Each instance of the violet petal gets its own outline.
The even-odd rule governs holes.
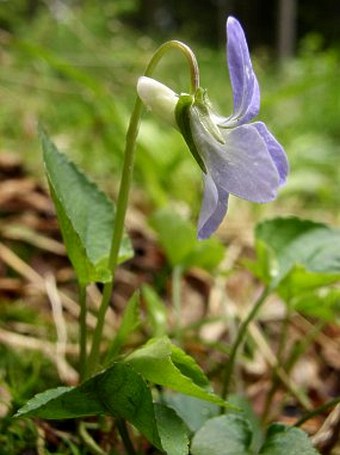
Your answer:
[[[229,17],[226,24],[227,34],[227,59],[231,83],[233,92],[234,108],[233,115],[229,118],[227,126],[246,123],[258,114],[260,106],[260,95],[258,82],[255,74],[252,65],[246,40],[243,30],[239,22],[233,17]]]
[[[198,224],[198,238],[201,240],[210,237],[213,232],[215,232],[222,221],[227,211],[229,194],[222,189],[217,187],[211,176],[208,174],[203,174],[204,178],[204,194]]]
[[[192,112],[191,124],[193,137],[198,151],[201,155],[206,167],[217,187],[226,192],[251,201],[262,203],[271,201],[276,197],[278,188],[280,184],[280,177],[276,166],[268,150],[267,144],[255,127],[250,124],[237,127],[230,130],[221,130],[226,144],[220,144],[202,128],[194,112]]]
[[[255,122],[251,124],[257,129],[265,143],[277,169],[280,177],[280,185],[283,185],[285,183],[289,170],[289,166],[287,157],[285,152],[283,148],[270,132],[266,126],[263,122]]]

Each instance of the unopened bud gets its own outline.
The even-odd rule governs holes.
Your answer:
[[[148,109],[176,128],[177,126],[175,115],[175,109],[179,98],[177,94],[165,85],[149,77],[143,76],[138,79],[137,86],[137,93],[146,107]]]

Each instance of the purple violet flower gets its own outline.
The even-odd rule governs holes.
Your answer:
[[[198,223],[198,239],[208,238],[219,226],[227,211],[229,194],[257,203],[266,203],[276,198],[279,187],[284,184],[288,173],[288,163],[286,155],[282,147],[272,135],[263,122],[248,123],[259,113],[260,101],[259,87],[250,59],[248,47],[242,27],[235,18],[229,17],[226,24],[227,34],[227,60],[233,94],[234,109],[232,115],[226,118],[220,116],[212,111],[206,92],[202,89],[198,89],[194,97],[186,94],[178,96],[167,87],[149,78],[140,78],[137,88],[140,97],[147,106],[160,114],[167,102],[170,112],[166,115],[173,124],[175,120],[187,143],[191,152],[203,171],[204,187],[204,195]],[[152,81],[157,85],[151,89]]]

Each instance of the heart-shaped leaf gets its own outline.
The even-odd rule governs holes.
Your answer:
[[[46,173],[53,201],[55,205],[59,223],[68,254],[80,282],[86,284],[93,282],[107,282],[111,280],[111,271],[108,263],[111,246],[115,216],[115,209],[113,203],[64,155],[60,153],[44,132],[40,132]],[[118,261],[123,262],[133,256],[133,252],[129,239],[125,236],[120,247]]]
[[[162,404],[155,404],[154,408],[159,435],[161,440],[162,446],[168,455],[187,455],[189,450],[189,439],[186,426],[173,409],[170,408]]]
[[[333,228],[321,223],[291,217],[289,218],[277,218],[260,223],[256,228],[255,234],[258,247],[260,253],[259,262],[252,264],[250,268],[265,282],[273,287],[280,287],[279,291],[286,297],[312,288],[327,285],[340,279],[340,230]]]
[[[316,455],[319,453],[313,446],[306,433],[295,427],[291,427],[280,424],[274,424],[269,427],[265,442],[259,453],[261,455]]]
[[[251,455],[250,447],[252,438],[252,433],[249,422],[240,415],[233,414],[215,417],[207,421],[194,436],[192,441],[191,450],[192,455]]]
[[[185,423],[191,432],[193,433],[200,429],[208,419],[219,415],[220,409],[218,405],[187,395],[171,391],[168,391],[163,394],[163,398],[169,407],[173,408]]]
[[[209,419],[194,436],[192,442],[191,451],[192,455],[256,455],[317,455],[318,453],[314,448],[306,433],[297,428],[287,426],[280,424],[274,424],[270,426],[267,432],[265,440],[260,450],[252,449],[254,438],[250,423],[246,418],[239,414],[229,414]]]

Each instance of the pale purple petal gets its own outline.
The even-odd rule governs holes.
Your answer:
[[[201,240],[210,237],[213,232],[215,232],[222,221],[227,211],[228,201],[228,193],[217,187],[215,183],[209,174],[204,174],[204,194],[198,224],[198,238]]]
[[[246,40],[243,30],[239,22],[233,17],[229,17],[226,24],[227,34],[227,58],[230,77],[233,92],[234,108],[233,114],[228,121],[228,126],[246,123],[258,114],[260,106],[260,95],[258,82],[255,74],[252,65]]]
[[[267,144],[255,126],[245,125],[228,130],[221,130],[226,144],[219,143],[203,129],[192,110],[191,124],[194,142],[217,188],[250,201],[262,203],[271,201],[276,197],[278,188],[280,184],[280,177],[276,166],[268,150]]]
[[[271,156],[278,171],[280,178],[280,185],[283,185],[285,183],[289,170],[289,166],[287,157],[285,152],[283,148],[279,143],[269,131],[266,126],[263,122],[253,122],[252,126],[256,127],[262,138],[265,142],[267,146],[269,152]]]

